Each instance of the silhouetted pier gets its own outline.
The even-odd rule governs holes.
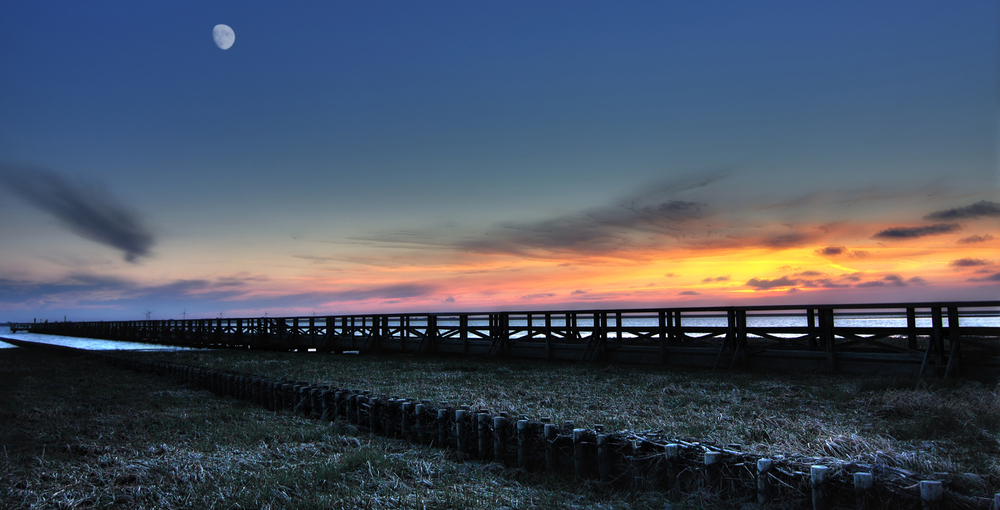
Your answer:
[[[694,367],[860,373],[911,376],[957,376],[993,380],[1000,378],[1000,301],[964,302],[672,308],[466,313],[364,314],[299,317],[230,318],[12,324],[12,328],[40,333],[207,348],[234,348],[292,351],[435,354],[653,364]]]

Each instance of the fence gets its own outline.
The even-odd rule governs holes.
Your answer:
[[[679,308],[613,310],[341,315],[316,317],[234,318],[11,324],[12,328],[41,333],[197,347],[333,352],[350,351],[419,354],[446,354],[673,365],[677,366],[866,373],[907,376],[960,376],[988,380],[1000,378],[1000,301],[971,302]]]

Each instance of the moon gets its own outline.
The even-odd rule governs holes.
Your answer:
[[[235,43],[235,33],[230,26],[223,24],[217,24],[213,30],[213,38],[215,43],[220,49],[225,50],[229,49]]]

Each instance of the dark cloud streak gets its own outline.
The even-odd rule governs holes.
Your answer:
[[[913,227],[892,227],[876,233],[873,237],[887,239],[902,239],[913,238],[950,233],[960,230],[960,225],[953,223],[951,224],[937,224],[925,226]]]
[[[36,167],[3,163],[0,166],[0,179],[13,191],[31,205],[53,216],[72,232],[86,239],[123,251],[125,260],[134,263],[139,257],[147,256],[155,242],[154,236],[136,212],[122,204],[108,192],[97,187],[76,184],[54,172]]]
[[[975,203],[968,206],[938,211],[926,215],[923,219],[930,220],[943,221],[962,219],[975,219],[981,217],[1000,217],[1000,204],[984,200]]]

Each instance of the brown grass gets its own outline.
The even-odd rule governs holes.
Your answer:
[[[676,438],[739,445],[744,452],[831,457],[846,461],[873,462],[918,472],[968,472],[980,477],[991,489],[1000,488],[1000,400],[997,387],[969,381],[921,381],[901,379],[713,371],[678,371],[649,367],[448,358],[425,358],[241,351],[204,351],[149,355],[185,363],[438,402],[444,401],[534,418],[551,417],[556,423],[571,419],[579,426],[605,425],[609,430],[660,431]]]

